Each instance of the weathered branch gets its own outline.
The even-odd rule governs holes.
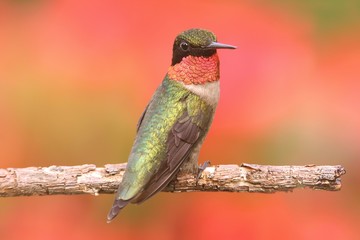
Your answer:
[[[345,169],[341,166],[317,166],[313,165],[301,166],[272,166],[249,164],[242,164],[241,166],[235,165],[220,165],[208,167],[205,169],[197,184],[193,175],[179,175],[164,191],[169,192],[212,191],[245,192],[270,193],[281,191],[291,191],[295,188],[308,188],[332,191],[340,190],[341,186],[341,175],[345,174]],[[87,194],[114,193],[117,189],[118,185],[122,178],[126,164],[109,164],[102,168],[97,168],[95,165],[89,164],[77,166],[59,166],[0,169],[0,197],[66,194]]]

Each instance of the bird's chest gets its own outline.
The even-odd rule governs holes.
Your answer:
[[[220,94],[220,81],[216,81],[212,82],[208,82],[203,84],[188,84],[190,85],[183,84],[183,88],[184,87],[188,90],[197,95],[202,99],[208,104],[214,108],[216,108],[217,105],[219,100]]]

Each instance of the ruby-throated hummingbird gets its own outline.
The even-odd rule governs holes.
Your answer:
[[[174,179],[179,170],[196,174],[198,170],[197,158],[202,144],[212,122],[219,98],[219,61],[216,49],[236,49],[232,46],[216,42],[216,36],[211,32],[200,29],[190,29],[179,34],[174,41],[172,62],[162,83],[156,91],[139,120],[137,127],[137,135],[129,157],[126,169],[116,195],[115,200],[107,218],[108,222],[115,218],[121,209],[129,203],[141,203],[166,187],[170,181]]]

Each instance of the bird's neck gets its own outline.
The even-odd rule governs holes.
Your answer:
[[[204,84],[210,82],[219,81],[219,61],[218,56],[215,52],[215,54],[209,57],[195,56],[190,55],[183,58],[181,62],[169,67],[168,71],[168,75],[169,79],[176,81],[182,82],[186,85],[194,84],[198,85],[199,84]]]

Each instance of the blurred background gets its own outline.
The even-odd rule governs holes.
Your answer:
[[[189,28],[199,27],[211,30],[218,36],[219,41],[238,46],[237,51],[220,51],[221,67],[221,99],[212,128],[202,149],[199,161],[211,160],[212,164],[239,164],[243,162],[280,165],[309,164],[343,165],[348,172],[343,178],[343,189],[338,192],[297,190],[292,193],[262,194],[232,193],[194,193],[178,194],[160,193],[142,205],[129,205],[112,224],[106,224],[106,215],[113,201],[113,195],[86,196],[17,197],[0,199],[0,239],[251,239],[358,239],[360,222],[360,46],[360,1],[308,1],[257,0],[253,1],[218,0],[204,1],[120,1],[116,0],[90,1],[3,0],[0,4],[0,168],[59,165],[73,165],[91,163],[101,166],[107,163],[126,162],[135,134],[137,120],[157,87],[163,78],[171,61],[173,40],[178,33]]]

